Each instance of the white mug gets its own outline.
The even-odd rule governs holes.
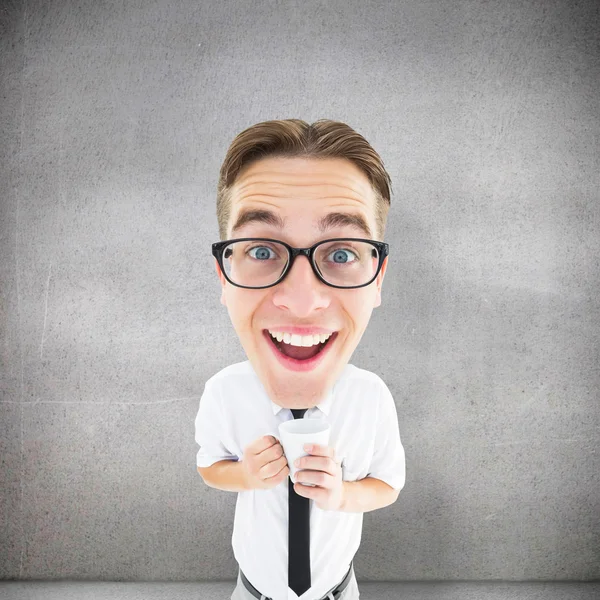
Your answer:
[[[327,446],[329,442],[330,432],[330,426],[327,420],[323,418],[304,418],[300,419],[291,419],[279,425],[279,432],[280,442],[283,448],[290,471],[289,475],[293,483],[296,483],[295,479],[296,471],[305,469],[296,467],[294,463],[299,458],[311,455],[304,450],[304,445],[311,443]],[[312,487],[315,484],[303,483]]]

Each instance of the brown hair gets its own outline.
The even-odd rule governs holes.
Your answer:
[[[261,159],[269,157],[300,157],[313,159],[326,158],[342,158],[350,160],[365,173],[374,190],[376,202],[376,235],[379,240],[383,240],[390,203],[391,179],[384,167],[380,156],[363,137],[343,122],[321,119],[310,125],[305,121],[297,119],[263,121],[250,127],[237,135],[229,147],[220,171],[217,189],[217,216],[220,240],[226,239],[228,222],[231,212],[231,192],[237,177],[244,168]]]

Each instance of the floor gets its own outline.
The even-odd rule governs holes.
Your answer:
[[[361,600],[600,600],[600,582],[377,582],[362,582],[358,580]],[[229,600],[235,585],[234,580],[215,582],[96,582],[74,581],[0,581],[0,600]]]

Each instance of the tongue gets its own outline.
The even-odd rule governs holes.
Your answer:
[[[299,360],[305,360],[313,357],[319,352],[321,344],[309,347],[301,347],[290,345],[292,344],[279,343],[278,346],[283,354],[289,357]]]

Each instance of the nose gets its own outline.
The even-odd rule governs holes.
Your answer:
[[[282,282],[275,286],[273,301],[275,305],[282,309],[286,308],[300,318],[309,316],[316,310],[327,307],[330,301],[328,297],[328,287],[316,277],[309,260],[306,256],[298,255],[291,268]]]

